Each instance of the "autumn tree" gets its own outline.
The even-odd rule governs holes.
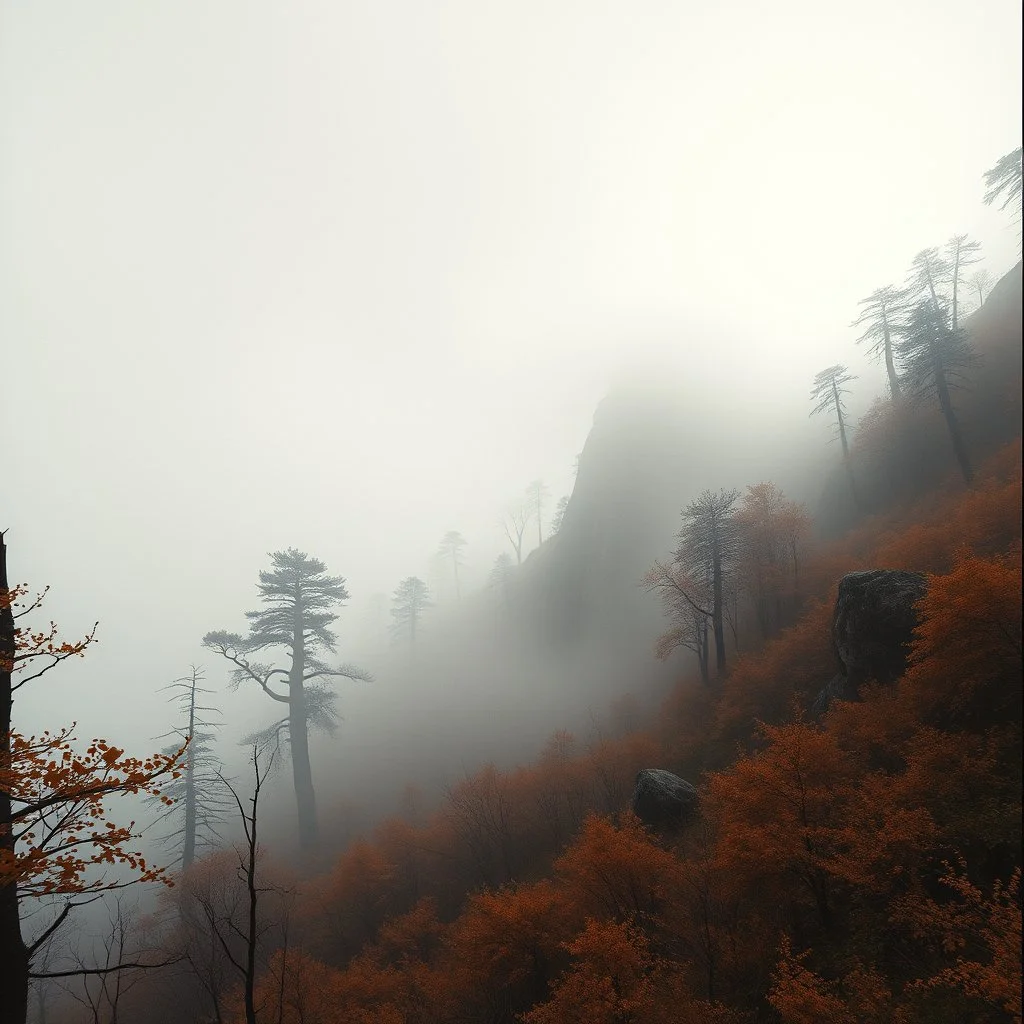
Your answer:
[[[423,614],[432,604],[426,583],[418,577],[412,576],[403,580],[396,589],[392,599],[392,631],[395,638],[407,641],[411,648],[416,647],[417,633]]]
[[[337,637],[330,625],[338,618],[335,610],[349,598],[343,577],[327,576],[325,563],[293,548],[271,553],[272,569],[260,571],[258,589],[264,608],[245,613],[251,627],[247,636],[218,630],[205,635],[202,644],[233,664],[232,683],[236,687],[244,683],[257,684],[267,697],[287,709],[284,716],[269,726],[262,735],[278,739],[285,734],[291,755],[298,816],[299,841],[303,849],[312,848],[317,836],[317,818],[308,739],[311,727],[331,732],[336,728],[335,693],[330,681],[340,677],[356,680],[370,680],[370,674],[348,663],[332,668],[322,655],[336,653]],[[251,655],[282,647],[288,659],[288,667],[278,667],[251,659]]]
[[[834,416],[842,451],[843,464],[846,470],[854,503],[859,506],[859,497],[850,456],[847,417],[843,396],[849,393],[845,385],[856,378],[843,364],[836,364],[825,369],[817,374],[812,385],[811,399],[815,404],[810,415],[825,413]]]
[[[762,635],[765,639],[786,624],[789,612],[794,604],[799,583],[799,549],[810,528],[810,518],[803,507],[786,499],[782,491],[774,483],[764,482],[747,488],[735,517],[739,535],[738,554],[739,571],[744,588],[750,597]]]
[[[913,310],[899,352],[909,393],[917,401],[937,399],[945,421],[954,452],[965,482],[971,484],[973,472],[959,422],[953,404],[951,391],[964,382],[964,372],[973,360],[965,332],[951,327],[947,311],[941,305],[923,300]]]
[[[219,831],[229,806],[219,780],[223,765],[213,750],[218,725],[205,716],[219,713],[216,708],[199,703],[211,690],[200,685],[204,677],[202,669],[192,665],[189,675],[176,679],[163,689],[172,691],[170,700],[179,707],[183,722],[161,738],[175,737],[163,753],[170,754],[186,744],[180,779],[167,783],[162,794],[175,802],[164,808],[154,824],[164,824],[166,829],[160,840],[176,852],[174,862],[187,872],[199,851],[216,846],[222,840]],[[160,798],[150,799],[157,804]]]
[[[122,795],[158,795],[159,786],[177,776],[181,750],[138,760],[105,740],[95,739],[82,751],[75,743],[74,725],[27,736],[12,730],[13,697],[22,688],[72,658],[82,656],[95,639],[95,628],[80,641],[63,641],[54,622],[36,631],[18,622],[41,607],[44,593],[27,599],[27,587],[8,585],[6,540],[0,532],[0,987],[7,1022],[21,1024],[26,1020],[29,979],[67,975],[33,968],[34,960],[77,907],[102,893],[141,881],[162,880],[162,869],[151,867],[133,845],[139,837],[134,821],[123,827],[111,819],[110,798]],[[26,942],[22,928],[27,900],[64,901],[61,909]],[[108,868],[126,868],[130,874],[111,878]]]
[[[959,297],[959,288],[966,267],[979,262],[980,243],[971,239],[965,234],[953,236],[946,244],[946,261],[950,268],[949,275],[951,290],[951,327],[954,332],[958,329]]]
[[[907,308],[905,291],[890,285],[877,289],[858,304],[864,308],[853,325],[864,329],[857,342],[868,342],[868,354],[875,360],[884,360],[892,399],[897,400],[901,394],[900,382],[895,363],[896,341],[903,327],[903,323]]]
[[[463,536],[457,531],[448,531],[443,537],[439,545],[438,556],[442,559],[450,563],[453,576],[456,598],[461,598],[461,588],[459,570],[464,564],[460,553],[467,543]]]
[[[550,492],[545,484],[540,479],[532,481],[528,486],[526,493],[526,501],[529,512],[535,519],[537,527],[538,547],[543,543],[543,515]]]

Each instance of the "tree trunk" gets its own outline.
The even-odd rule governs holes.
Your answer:
[[[182,870],[186,872],[194,861],[196,842],[196,810],[194,737],[195,723],[197,672],[193,667],[190,695],[188,734],[189,745],[186,753],[185,776],[185,807],[184,838],[182,856]]]
[[[853,500],[855,507],[860,509],[860,500],[850,458],[850,454],[845,422],[836,383],[833,379],[832,385],[834,405],[836,412],[844,463],[847,474]]]
[[[946,422],[951,441],[959,466],[966,484],[971,485],[973,478],[973,472],[952,402],[944,370],[937,356],[935,362],[935,374],[939,403]]]
[[[0,998],[3,1004],[4,1020],[12,1024],[23,1024],[27,1017],[29,956],[21,934],[17,883],[11,880],[0,884]],[[0,533],[0,772],[7,773],[11,767],[11,747],[10,740],[12,705],[12,673],[16,648],[14,616],[9,601],[5,538]],[[0,790],[0,851],[12,856],[14,848],[11,799],[7,792]]]
[[[721,555],[718,538],[716,536],[712,553],[713,595],[712,621],[716,655],[716,672],[719,677],[724,677],[726,669],[726,662],[723,590]]]
[[[957,330],[958,318],[958,293],[960,254],[960,247],[958,243],[953,265],[952,278],[952,295],[951,318],[951,325],[954,332]]]
[[[892,401],[898,401],[902,394],[897,372],[895,367],[893,347],[891,339],[891,334],[887,320],[883,324],[885,365],[889,382]]]
[[[248,912],[248,927],[246,947],[246,959],[244,975],[244,996],[245,1016],[247,1024],[257,1024],[257,1019],[254,996],[256,972],[257,917],[258,901],[258,893],[255,876],[257,852],[257,809],[258,791],[252,802],[253,808],[246,875],[249,907]]]
[[[304,634],[301,611],[297,611],[294,629],[292,664],[289,676],[289,737],[293,771],[293,780],[297,803],[299,839],[301,850],[308,851],[315,845],[317,834],[315,799],[309,753],[307,713],[304,696],[304,673],[305,663]]]

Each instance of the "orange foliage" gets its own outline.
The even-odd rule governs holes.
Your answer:
[[[721,1009],[692,999],[677,969],[670,963],[653,955],[643,932],[626,922],[600,921],[589,919],[582,933],[565,947],[573,958],[573,965],[552,987],[551,999],[522,1016],[524,1024],[696,1024],[724,1024],[733,1017]]]
[[[677,881],[679,863],[672,854],[654,844],[642,824],[628,813],[618,827],[607,819],[592,816],[587,818],[577,840],[554,864],[556,876],[574,906],[589,914],[621,921],[631,920],[646,921],[656,916],[666,902]]]
[[[134,821],[124,826],[110,820],[109,799],[120,794],[160,796],[159,784],[177,777],[184,748],[171,755],[155,754],[145,759],[132,757],[106,740],[93,739],[84,752],[75,750],[74,725],[28,737],[14,730],[0,738],[0,789],[10,798],[10,815],[0,825],[0,887],[16,884],[20,897],[97,892],[126,885],[89,869],[123,865],[133,870],[137,881],[164,880],[163,870],[151,865],[131,845],[139,837]],[[52,620],[46,629],[35,631],[14,625],[14,658],[0,668],[10,675],[12,693],[72,657],[82,657],[95,639],[95,628],[80,641],[62,641]],[[25,604],[26,586],[0,589],[0,609],[10,623],[39,608],[46,591]]]

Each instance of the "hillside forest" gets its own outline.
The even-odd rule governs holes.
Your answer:
[[[19,732],[18,698],[90,654],[98,629],[67,637],[46,615],[46,586],[25,584],[14,538],[0,545],[0,988],[4,1024],[469,1024],[857,1024],[1021,1022],[1021,263],[997,279],[978,269],[979,246],[961,234],[913,256],[905,283],[882,285],[850,313],[889,387],[856,423],[846,409],[856,379],[844,364],[826,365],[809,384],[808,414],[828,418],[837,439],[813,511],[768,480],[738,480],[728,489],[691,481],[694,497],[678,511],[678,536],[660,538],[671,552],[628,580],[631,593],[661,608],[664,629],[649,657],[664,662],[672,682],[653,702],[626,681],[588,737],[552,720],[540,754],[515,766],[476,762],[438,795],[409,779],[393,813],[340,842],[330,801],[318,801],[315,735],[338,725],[337,684],[374,686],[371,670],[346,660],[338,623],[349,589],[315,554],[289,547],[267,556],[242,632],[209,626],[196,663],[171,681],[160,749],[130,753],[117,738],[79,736],[73,707],[55,707],[45,732]],[[547,619],[566,592],[523,557],[573,543],[591,514],[576,492],[556,503],[537,480],[505,520],[510,551],[495,563],[487,595],[467,594],[460,570],[466,539],[454,529],[439,540],[436,565],[457,599],[477,600],[523,624]],[[902,664],[892,678],[838,679],[836,609],[844,578],[875,569],[921,575]],[[226,677],[267,712],[266,726],[244,739],[245,771],[226,770],[216,680]],[[397,583],[391,603],[392,642],[413,661],[437,601],[431,584],[412,574]],[[634,798],[639,773],[654,768],[684,781],[691,808],[660,822],[645,818]],[[1018,147],[985,175],[985,201],[1020,219],[1022,154]],[[287,841],[265,839],[267,780],[284,777],[295,794]]]

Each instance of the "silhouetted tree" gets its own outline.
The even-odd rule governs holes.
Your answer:
[[[947,261],[950,268],[951,298],[951,327],[955,332],[958,327],[958,306],[959,286],[965,267],[979,262],[980,243],[969,239],[966,234],[953,236],[946,245]]]
[[[516,555],[517,564],[522,564],[522,558],[523,538],[530,514],[525,505],[517,504],[509,509],[503,518],[502,523],[505,533]]]
[[[569,495],[563,495],[557,502],[551,528],[551,534],[554,535],[558,533],[561,528],[562,524],[569,500]]]
[[[277,739],[287,733],[298,812],[299,840],[304,850],[313,846],[317,836],[317,818],[307,736],[311,727],[332,732],[336,726],[335,693],[328,680],[338,677],[370,681],[371,675],[347,663],[332,669],[320,655],[336,652],[337,638],[330,626],[338,617],[334,610],[349,598],[343,577],[328,577],[324,563],[292,548],[271,554],[273,569],[259,572],[258,591],[266,608],[245,613],[251,628],[247,636],[221,631],[207,633],[202,644],[225,658],[235,666],[231,680],[236,687],[246,680],[257,684],[269,698],[287,708],[287,714],[264,731],[263,735]],[[288,668],[250,661],[248,656],[270,648],[284,648],[289,658]],[[284,684],[284,693],[275,688],[273,684]]]
[[[835,416],[839,438],[841,443],[843,461],[848,477],[854,502],[859,506],[859,498],[850,458],[846,413],[842,397],[849,392],[844,385],[857,378],[843,364],[837,364],[827,368],[816,375],[811,392],[811,400],[817,403],[812,410],[811,415],[828,412]]]
[[[411,647],[415,647],[418,629],[423,612],[432,605],[427,584],[418,577],[412,576],[403,580],[396,589],[392,601],[392,630],[395,637],[407,639]]]
[[[991,282],[991,275],[987,269],[981,269],[974,272],[966,281],[977,293],[979,307],[984,304],[985,293]]]
[[[549,490],[541,480],[534,480],[529,485],[526,492],[527,508],[536,519],[538,539],[538,547],[543,543],[543,513],[546,501],[549,495]]]
[[[858,304],[865,308],[852,326],[865,327],[858,341],[869,343],[868,354],[876,360],[883,359],[885,363],[892,399],[897,400],[901,393],[899,379],[895,364],[895,347],[898,334],[904,327],[907,310],[907,297],[904,291],[891,285],[876,290]]]
[[[228,961],[242,980],[244,1009],[246,1024],[257,1024],[257,1013],[254,996],[257,970],[257,951],[261,936],[259,909],[261,895],[270,890],[258,884],[258,863],[261,852],[258,842],[258,805],[263,785],[273,766],[274,752],[269,753],[265,767],[260,763],[263,753],[258,744],[254,744],[251,758],[254,774],[254,789],[249,801],[251,811],[247,813],[237,792],[228,780],[221,779],[237,808],[243,827],[245,842],[236,848],[238,877],[245,882],[245,909],[241,922],[221,917],[212,902],[200,901],[201,908],[207,919],[208,927],[219,943]],[[236,939],[241,941],[241,948],[236,944]]]
[[[1015,223],[1021,223],[1022,185],[1022,147],[1018,148],[1002,157],[984,175],[986,190],[984,197],[985,205],[991,205],[1001,198],[1000,210],[1005,210],[1010,207]]]
[[[701,679],[706,683],[710,681],[709,664],[709,624],[713,613],[704,605],[710,605],[709,594],[702,592],[706,590],[686,577],[678,564],[666,565],[658,561],[643,577],[642,585],[647,591],[659,593],[666,616],[670,619],[671,628],[658,637],[655,648],[658,659],[664,660],[678,647],[689,649],[696,655]]]
[[[952,401],[951,390],[963,381],[963,372],[973,360],[965,332],[951,329],[945,309],[921,301],[913,311],[907,333],[900,346],[900,355],[908,390],[915,399],[922,400],[934,397],[938,400],[964,480],[969,484],[974,476]]]
[[[186,744],[181,777],[164,786],[162,795],[175,801],[155,820],[157,825],[167,820],[171,828],[161,838],[161,842],[177,851],[174,863],[180,863],[182,871],[187,871],[201,848],[216,846],[221,839],[219,830],[229,806],[219,781],[223,765],[213,752],[216,729],[220,727],[203,717],[209,713],[220,714],[215,708],[197,702],[212,691],[199,685],[204,673],[196,666],[192,666],[189,675],[175,680],[164,689],[173,692],[170,700],[178,703],[184,722],[159,738],[175,737],[172,743],[162,753],[172,754]],[[151,797],[148,802],[164,805],[165,801]]]
[[[914,257],[908,276],[907,283],[908,297],[913,300],[923,293],[927,293],[936,309],[940,307],[940,290],[950,280],[951,266],[942,256],[937,248],[932,247],[922,250]]]
[[[446,533],[439,544],[438,556],[449,561],[452,568],[456,597],[461,598],[461,590],[459,574],[459,569],[463,564],[461,557],[461,550],[466,546],[466,542],[460,532],[452,530]]]
[[[696,610],[710,613],[716,653],[716,672],[721,678],[726,670],[725,627],[725,588],[735,571],[737,548],[737,534],[734,518],[734,507],[740,492],[725,489],[714,492],[706,490],[682,511],[683,526],[678,536],[680,545],[675,554],[675,563],[682,571],[682,578],[699,586],[705,581],[711,599],[710,608],[701,608],[697,600],[690,602]]]

